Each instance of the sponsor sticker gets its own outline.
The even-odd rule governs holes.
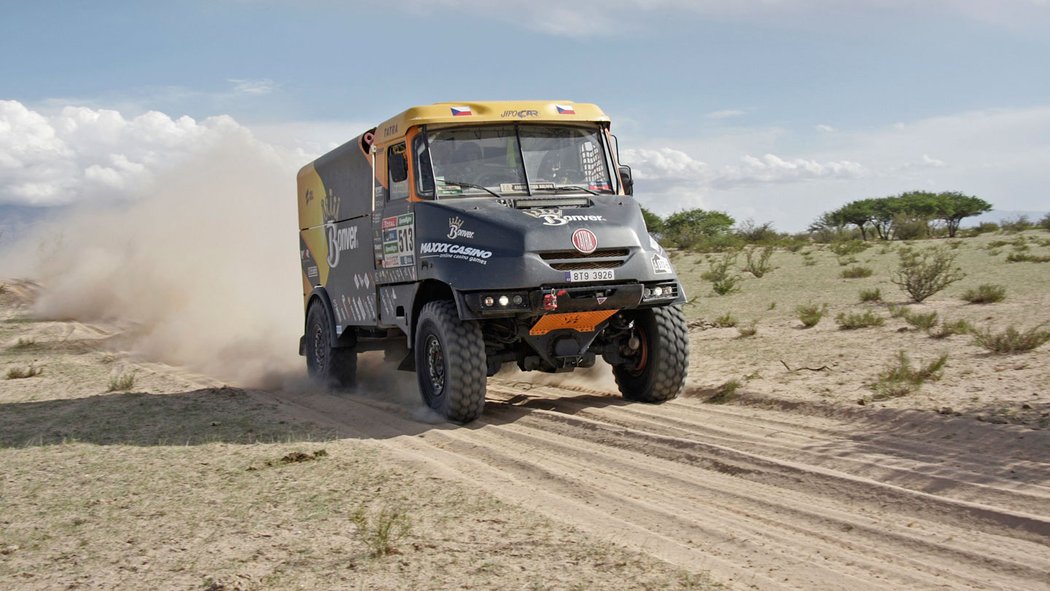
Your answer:
[[[474,236],[474,231],[463,230],[464,220],[458,217],[449,218],[449,231],[447,235],[448,239],[455,239],[460,237],[472,239]]]
[[[382,222],[383,233],[382,238],[382,267],[387,268],[400,267],[414,264],[414,214],[409,213],[385,218]]]
[[[564,214],[560,209],[538,208],[523,210],[523,213],[532,217],[543,220],[543,225],[550,226],[559,226],[568,224],[570,222],[606,222],[605,218],[600,215],[582,215]]]
[[[667,274],[672,272],[672,268],[669,260],[665,257],[658,253],[652,256],[651,261],[654,273],[659,274]]]
[[[594,252],[597,248],[598,243],[596,235],[588,229],[581,228],[574,231],[572,235],[571,241],[574,247],[580,252],[584,254],[589,254]]]
[[[538,117],[540,113],[536,110],[504,110],[500,116],[501,118],[505,118],[512,117],[519,118]]]
[[[467,261],[480,264],[485,265],[493,253],[491,251],[457,244],[442,242],[425,242],[420,245],[419,253],[422,258],[448,258]]]
[[[334,222],[329,222],[325,227],[328,244],[328,251],[327,262],[330,268],[336,268],[340,261],[341,253],[350,250],[355,249],[359,246],[358,235],[358,226],[353,226],[337,227]]]

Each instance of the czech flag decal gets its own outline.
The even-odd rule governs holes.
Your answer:
[[[563,105],[555,104],[558,114],[563,115],[576,115],[575,111],[572,105]]]
[[[452,116],[471,116],[472,114],[471,108],[468,106],[454,106],[450,108]]]

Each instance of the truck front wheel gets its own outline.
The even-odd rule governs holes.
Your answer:
[[[357,353],[354,347],[333,347],[332,343],[335,339],[333,333],[334,329],[326,306],[318,300],[310,305],[307,316],[307,324],[305,344],[305,353],[309,377],[319,380],[326,386],[347,387],[354,385],[357,366]]]
[[[483,411],[486,387],[486,358],[482,333],[477,322],[460,320],[454,302],[445,300],[427,303],[422,308],[415,336],[415,348],[416,371],[421,394],[426,404],[447,419],[464,423],[476,419]]]
[[[683,314],[677,305],[639,310],[634,317],[634,328],[630,340],[632,346],[624,357],[628,360],[622,364],[613,366],[613,373],[620,392],[627,399],[652,403],[662,402],[676,397],[684,386],[688,361],[688,338],[686,325]]]

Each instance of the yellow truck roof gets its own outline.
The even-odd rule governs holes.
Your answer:
[[[610,122],[608,116],[595,104],[556,101],[476,101],[437,103],[430,105],[412,107],[377,126],[376,133],[380,141],[403,135],[410,127],[427,124],[461,123],[466,124],[523,121],[560,122]]]

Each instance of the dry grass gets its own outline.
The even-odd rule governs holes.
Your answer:
[[[843,270],[840,274],[842,278],[851,279],[871,277],[875,272],[869,267],[861,266],[857,265]]]
[[[716,318],[713,322],[716,327],[721,328],[729,328],[736,327],[738,323],[737,318],[732,314],[726,311],[726,313]]]
[[[6,373],[6,379],[10,380],[17,379],[22,379],[36,377],[43,373],[43,368],[30,365],[26,368],[16,367],[9,368]]]
[[[858,296],[861,303],[877,303],[882,301],[881,289],[877,288],[865,289],[860,291]]]
[[[1003,285],[987,284],[982,284],[975,288],[969,289],[962,295],[962,299],[973,304],[980,304],[995,303],[1003,301],[1006,296],[1006,289]]]
[[[134,386],[136,380],[134,373],[122,373],[111,377],[108,387],[107,392],[125,392],[131,390]]]
[[[911,327],[924,331],[928,331],[938,324],[938,316],[937,312],[933,312],[923,313],[906,310],[902,317]]]
[[[882,400],[904,396],[915,392],[927,381],[935,381],[941,378],[943,369],[948,359],[948,354],[943,354],[927,364],[914,367],[909,357],[904,351],[900,351],[893,362],[879,374],[877,382],[872,385],[872,389],[875,391],[874,400]]]
[[[861,312],[843,312],[836,315],[835,320],[841,330],[852,330],[883,326],[885,322],[884,318],[869,310]]]
[[[941,339],[956,335],[969,334],[973,331],[973,327],[971,323],[964,319],[950,321],[942,320],[940,326],[935,329],[929,331],[930,338]]]
[[[823,304],[819,306],[814,304],[799,305],[796,309],[797,316],[804,328],[811,328],[817,325],[827,312],[828,308],[827,304]]]
[[[1050,330],[1043,329],[1043,324],[1024,331],[1019,330],[1012,325],[1001,332],[993,332],[991,328],[973,330],[974,343],[994,353],[1003,354],[1013,354],[1031,351],[1050,341]]]

